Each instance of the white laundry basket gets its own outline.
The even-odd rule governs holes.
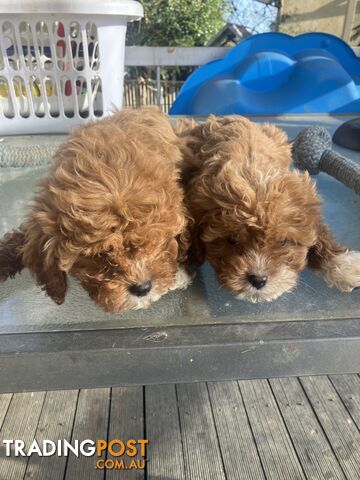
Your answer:
[[[122,107],[125,39],[127,22],[141,18],[143,14],[142,6],[138,2],[131,0],[0,0],[0,135],[67,132],[71,127],[108,114],[116,107]]]

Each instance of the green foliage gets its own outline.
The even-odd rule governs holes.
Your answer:
[[[225,23],[225,17],[229,7],[227,0],[142,0],[145,15],[141,22],[135,22],[128,25],[127,42],[128,45],[168,46],[203,46]]]

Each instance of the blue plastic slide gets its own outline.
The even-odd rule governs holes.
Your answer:
[[[197,69],[184,84],[169,114],[205,115],[212,113],[221,115],[234,113],[239,114],[256,114],[273,115],[289,113],[360,113],[360,60],[346,43],[337,37],[322,33],[311,33],[293,37],[279,33],[266,33],[253,36],[243,41],[231,50],[225,58],[211,62]]]

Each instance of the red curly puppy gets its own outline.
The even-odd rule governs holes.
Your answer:
[[[39,190],[35,195],[30,213],[18,230],[6,234],[0,242],[0,280],[5,280],[27,267],[34,276],[37,282],[56,303],[60,304],[64,301],[66,290],[66,275],[69,274],[79,280],[92,299],[110,312],[118,312],[125,309],[146,307],[170,289],[185,288],[190,278],[178,264],[185,259],[187,244],[187,215],[183,203],[183,194],[178,182],[181,153],[181,141],[174,133],[166,116],[153,109],[143,109],[138,111],[124,111],[80,129],[59,149],[49,175],[42,182]]]
[[[203,123],[184,121],[177,126],[178,135],[186,138],[192,154],[187,156],[183,169],[183,178],[189,210],[195,221],[192,250],[193,261],[200,263],[207,259],[214,268],[221,285],[233,292],[237,298],[256,302],[273,300],[294,287],[300,271],[308,265],[323,276],[327,283],[343,291],[349,291],[360,286],[360,252],[350,251],[338,244],[323,221],[320,206],[320,201],[314,184],[307,173],[290,170],[291,150],[285,133],[274,126],[266,124],[261,126],[239,116],[219,117],[212,116]]]

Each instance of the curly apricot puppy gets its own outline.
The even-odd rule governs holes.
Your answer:
[[[57,151],[54,165],[35,195],[31,211],[18,230],[6,234],[0,242],[0,280],[5,280],[27,267],[48,295],[59,305],[64,301],[66,290],[66,274],[70,274],[80,281],[92,299],[110,312],[146,307],[170,289],[185,288],[190,279],[179,265],[186,255],[187,241],[187,215],[183,202],[183,193],[178,181],[181,156],[180,145],[181,141],[175,134],[166,116],[153,109],[143,109],[136,111],[124,111],[80,129]]]
[[[349,251],[336,242],[322,219],[319,199],[315,187],[308,174],[290,170],[291,150],[285,133],[270,124],[257,125],[239,116],[217,118],[213,116],[203,123],[184,121],[177,126],[177,134],[186,138],[192,154],[186,157],[183,170],[183,178],[189,210],[195,221],[193,233],[192,260],[201,264],[206,258],[214,268],[221,285],[233,292],[237,298],[256,302],[273,300],[295,286],[299,272],[308,265],[322,275],[329,285],[333,285],[342,291],[349,291],[360,286],[360,252]]]

